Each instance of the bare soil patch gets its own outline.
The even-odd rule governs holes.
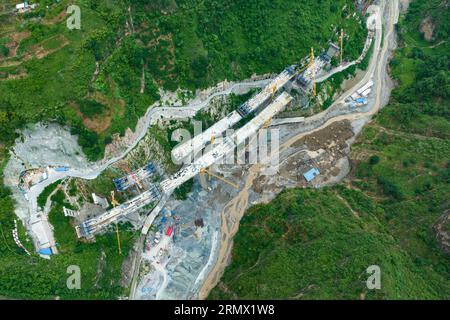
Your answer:
[[[17,55],[17,51],[20,45],[20,42],[28,37],[32,34],[28,31],[25,31],[21,32],[15,32],[7,36],[12,40],[10,42],[5,45],[9,50],[9,53],[7,57],[3,59],[16,57],[15,56]]]

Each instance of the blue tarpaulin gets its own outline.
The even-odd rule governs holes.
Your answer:
[[[319,170],[315,168],[312,168],[312,169],[303,174],[305,178],[308,182],[312,181],[316,176],[320,174]]]
[[[356,100],[357,103],[361,103],[365,104],[366,103],[366,99],[364,98],[360,98]]]
[[[69,170],[69,167],[65,166],[61,166],[63,167],[57,167],[56,166],[55,171],[60,172],[64,172]]]
[[[46,255],[52,255],[52,251],[51,248],[44,248],[39,250],[39,254]]]

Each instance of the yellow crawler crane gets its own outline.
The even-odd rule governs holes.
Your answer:
[[[114,208],[115,207],[119,205],[121,204],[115,199],[115,194],[114,190],[112,191],[111,192],[111,202]]]
[[[120,238],[119,233],[118,224],[116,221],[116,231],[118,246],[119,253],[120,255],[122,254],[121,247]],[[111,191],[111,204],[115,207],[119,205],[120,205],[116,199],[115,198],[115,193],[114,191],[115,190]]]

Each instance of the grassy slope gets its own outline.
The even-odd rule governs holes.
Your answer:
[[[450,294],[449,275],[449,257],[439,246],[432,226],[448,207],[450,195],[449,178],[449,162],[450,156],[448,104],[448,68],[435,62],[441,58],[448,64],[448,44],[430,48],[448,36],[441,30],[448,30],[448,12],[439,9],[439,1],[422,2],[414,1],[406,18],[400,24],[401,45],[392,64],[394,77],[399,81],[399,87],[394,91],[390,104],[377,117],[375,123],[366,127],[352,150],[355,167],[348,184],[322,190],[290,190],[279,195],[271,204],[252,207],[244,217],[235,241],[232,264],[228,267],[220,284],[211,293],[210,298],[292,298],[315,299],[319,298],[358,299],[363,294],[368,299],[446,299]],[[439,32],[433,44],[422,40],[418,32],[418,27],[425,16],[432,16]],[[382,288],[378,291],[367,291],[365,284],[367,267],[372,264],[380,265],[382,274]],[[422,88],[431,82],[436,84],[426,90]]]

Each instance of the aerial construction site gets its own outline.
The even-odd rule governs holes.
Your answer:
[[[213,125],[205,131],[187,142],[174,148],[173,155],[177,160],[182,160],[186,163],[180,171],[164,180],[158,184],[152,185],[150,189],[143,192],[134,198],[112,209],[97,217],[85,221],[76,227],[78,236],[89,238],[113,222],[152,203],[156,202],[169,195],[178,187],[201,172],[219,161],[234,151],[239,146],[252,136],[292,101],[292,97],[284,90],[287,82],[300,80],[304,83],[314,85],[314,76],[327,62],[325,58],[321,57],[315,60],[310,60],[310,64],[306,67],[301,68],[294,65],[287,68],[270,82],[264,89],[227,116]],[[114,180],[119,192],[133,184],[138,182],[137,176],[150,171],[148,166],[121,179]],[[254,117],[230,136],[220,139],[225,131],[255,112]],[[157,206],[149,216],[144,225],[143,232],[145,234],[161,207]],[[206,147],[211,140],[215,142],[209,146],[208,150],[198,157],[194,157]],[[194,159],[186,162],[186,158]]]
[[[123,137],[117,137],[103,160],[89,165],[80,148],[63,142],[75,138],[55,125],[37,127],[39,132],[50,132],[54,140],[43,138],[30,129],[24,131],[25,140],[17,143],[7,169],[6,183],[16,186],[19,191],[14,194],[25,228],[30,234],[37,252],[46,259],[63,251],[54,237],[52,224],[48,218],[54,201],[62,194],[65,198],[58,203],[65,217],[70,217],[70,231],[78,237],[74,242],[91,245],[107,237],[110,244],[118,245],[118,255],[128,252],[124,269],[131,288],[130,299],[204,298],[219,279],[230,258],[233,239],[245,210],[253,205],[268,201],[285,189],[301,187],[318,188],[341,179],[350,168],[344,159],[349,145],[362,126],[379,108],[383,96],[380,90],[385,84],[375,60],[381,57],[387,60],[388,51],[382,43],[382,18],[395,16],[395,8],[382,2],[383,6],[369,6],[365,21],[368,32],[350,61],[343,59],[343,48],[346,35],[341,27],[331,26],[333,36],[318,48],[304,51],[305,57],[279,72],[255,76],[240,83],[225,82],[204,91],[204,95],[175,105],[154,104],[140,121],[134,131],[128,130]],[[176,145],[170,141],[164,151],[155,150],[167,141],[156,141],[173,133],[172,128],[187,128],[199,118],[207,126],[205,130]],[[369,53],[373,55],[366,70],[359,70],[356,76],[345,75],[344,84],[329,94],[324,82],[335,75],[361,63]],[[277,166],[264,163],[251,152],[262,135],[272,144],[269,160],[277,159]],[[47,157],[35,160],[28,146],[30,141],[49,151]],[[17,246],[32,254],[24,241],[19,238],[17,225],[12,233]],[[133,249],[126,248],[126,234],[133,234]],[[307,109],[309,105],[321,108],[325,99],[332,102],[320,111]],[[46,202],[37,197],[46,190]],[[56,154],[56,146],[67,148]],[[259,155],[266,150],[256,145]],[[184,126],[182,116],[189,118]],[[167,165],[167,154],[173,158]],[[233,98],[239,102],[228,105]],[[240,97],[228,97],[235,92]],[[387,42],[392,33],[386,33]],[[298,114],[291,117],[289,111]]]

